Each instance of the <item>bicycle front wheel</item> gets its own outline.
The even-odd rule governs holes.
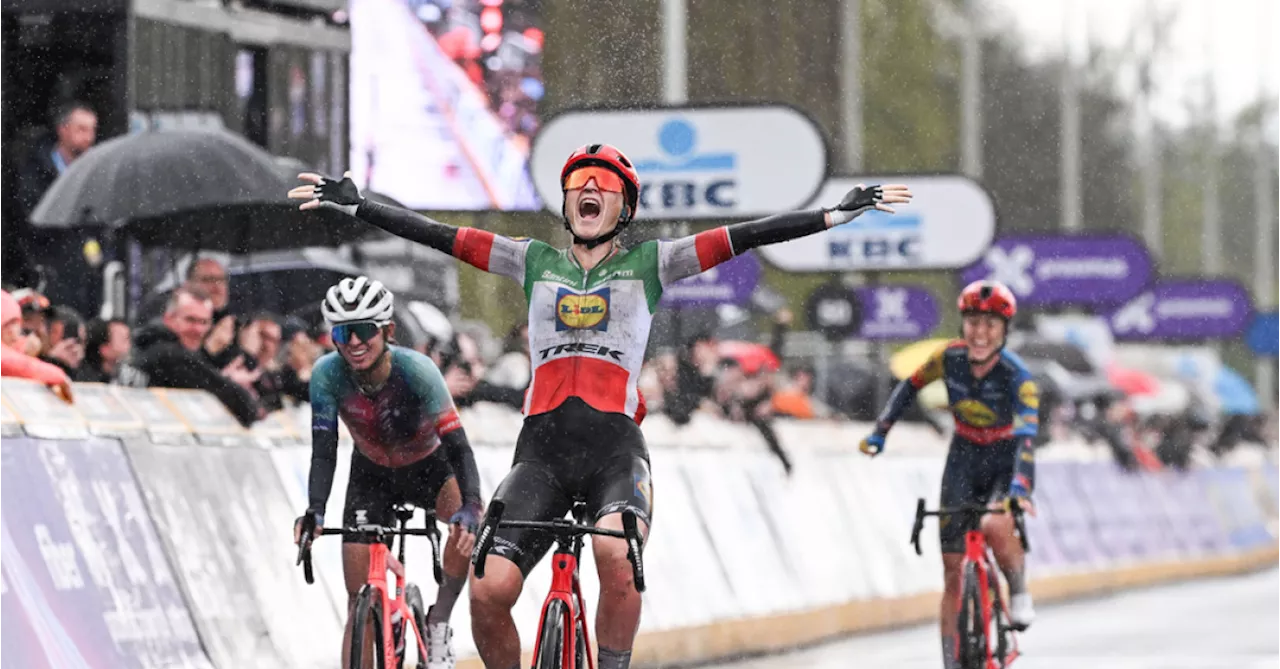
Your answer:
[[[983,610],[976,564],[967,561],[964,566],[962,578],[962,592],[957,623],[959,639],[959,659],[962,669],[986,669],[987,659],[987,632],[983,617]]]
[[[550,601],[544,610],[544,617],[537,644],[537,652],[533,665],[535,669],[564,669],[568,666],[566,649],[564,642],[566,623],[569,617],[568,609],[563,601],[556,599]]]
[[[364,669],[364,659],[368,653],[372,653],[374,669],[387,669],[385,659],[383,644],[383,615],[380,592],[371,585],[367,584],[362,587],[357,596],[357,601],[353,616],[348,669]]]

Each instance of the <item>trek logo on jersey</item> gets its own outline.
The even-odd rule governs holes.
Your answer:
[[[610,288],[604,288],[583,294],[561,287],[557,292],[557,298],[555,303],[557,331],[572,330],[586,330],[603,331],[607,330],[610,301]]]
[[[546,360],[550,357],[557,357],[564,354],[588,354],[611,358],[620,363],[623,351],[603,345],[589,343],[573,342],[547,347],[539,351],[539,359]]]
[[[978,400],[970,399],[965,399],[956,403],[952,408],[953,412],[967,424],[977,427],[989,427],[995,424],[997,420],[997,416],[994,411]]]

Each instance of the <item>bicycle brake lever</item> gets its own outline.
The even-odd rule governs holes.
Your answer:
[[[637,520],[633,511],[623,511],[622,519],[628,548],[628,558],[632,565],[635,589],[642,594],[646,588],[643,567]]]

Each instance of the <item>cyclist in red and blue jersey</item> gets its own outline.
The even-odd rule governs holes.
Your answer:
[[[957,302],[962,316],[962,337],[934,353],[912,376],[898,384],[877,421],[875,431],[860,443],[860,450],[873,457],[883,451],[886,435],[923,386],[942,378],[956,424],[942,480],[940,503],[943,507],[1011,500],[1034,514],[1031,501],[1034,479],[1034,441],[1038,426],[1038,389],[1020,357],[1004,348],[1009,325],[1016,312],[1016,299],[1007,287],[995,281],[979,281],[964,288]],[[1032,600],[1027,588],[1024,555],[1010,516],[984,517],[982,529],[1008,582],[1011,596],[1010,618],[1015,627],[1025,629],[1034,619]],[[940,534],[944,563],[945,588],[940,610],[944,666],[948,669],[958,668],[956,623],[961,587],[961,564],[964,551],[964,529],[957,523],[940,523]]]
[[[312,419],[312,458],[309,479],[309,507],[295,524],[295,541],[321,528],[337,465],[338,419],[345,423],[354,443],[343,515],[343,528],[369,525],[394,526],[394,505],[406,503],[435,510],[436,518],[449,519],[451,526],[443,555],[444,579],[426,619],[427,669],[452,669],[455,663],[449,621],[453,607],[466,582],[469,558],[482,509],[477,464],[441,372],[428,356],[394,345],[394,295],[379,282],[363,276],[345,279],[329,289],[321,307],[336,349],[315,362],[309,384]],[[370,557],[367,537],[343,536],[343,571],[351,608],[367,576]],[[350,608],[343,644],[343,667],[350,666],[348,656],[351,631]]]
[[[409,211],[366,200],[349,177],[334,181],[315,174],[299,175],[307,184],[290,190],[290,197],[307,201],[300,208],[335,208],[392,233],[447,253],[484,271],[504,275],[522,284],[527,301],[532,378],[523,409],[526,417],[516,445],[513,467],[493,496],[506,502],[505,519],[545,521],[565,516],[575,499],[584,501],[593,520],[602,528],[620,530],[623,510],[634,511],[645,534],[649,526],[652,497],[648,452],[637,422],[645,410],[637,385],[654,313],[666,286],[711,268],[753,248],[821,232],[872,209],[894,213],[891,204],[910,202],[910,191],[903,185],[856,187],[831,209],[787,213],[713,229],[672,241],[648,241],[627,249],[615,237],[637,216],[640,177],[630,160],[612,145],[592,144],[573,151],[560,172],[563,222],[574,242],[563,250],[535,240],[518,240],[471,228],[454,228]],[[481,659],[489,669],[518,668],[522,649],[511,612],[529,573],[552,546],[546,534],[505,529],[496,532],[493,549],[485,558],[485,579],[471,581],[472,631]],[[622,539],[594,537],[591,545],[601,586],[595,634],[599,645],[599,669],[628,668],[643,601],[633,584],[626,543]]]

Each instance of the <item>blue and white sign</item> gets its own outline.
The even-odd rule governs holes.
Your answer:
[[[871,175],[857,178],[832,178],[805,208],[814,209],[835,206],[858,184],[907,184],[914,196],[912,203],[897,206],[895,215],[871,210],[848,223],[824,232],[783,243],[761,247],[759,251],[768,261],[785,270],[799,272],[882,270],[951,269],[965,266],[981,257],[994,238],[996,219],[991,197],[976,182],[957,175]]]
[[[826,177],[826,148],[820,132],[810,119],[792,108],[780,106],[720,108],[673,108],[615,111],[571,111],[551,119],[539,132],[532,147],[531,170],[538,193],[549,210],[560,212],[563,200],[559,178],[565,160],[576,148],[604,141],[617,147],[633,161],[642,182],[638,220],[752,217],[799,209],[812,199]]]
[[[1251,323],[1246,333],[1246,341],[1251,351],[1260,356],[1269,357],[1277,357],[1280,353],[1280,320],[1276,311],[1257,314]]]
[[[859,331],[859,337],[868,340],[913,340],[927,337],[940,322],[940,313],[932,295],[924,286],[900,285],[880,285],[882,286],[858,288],[857,293],[863,308],[863,318]]]

